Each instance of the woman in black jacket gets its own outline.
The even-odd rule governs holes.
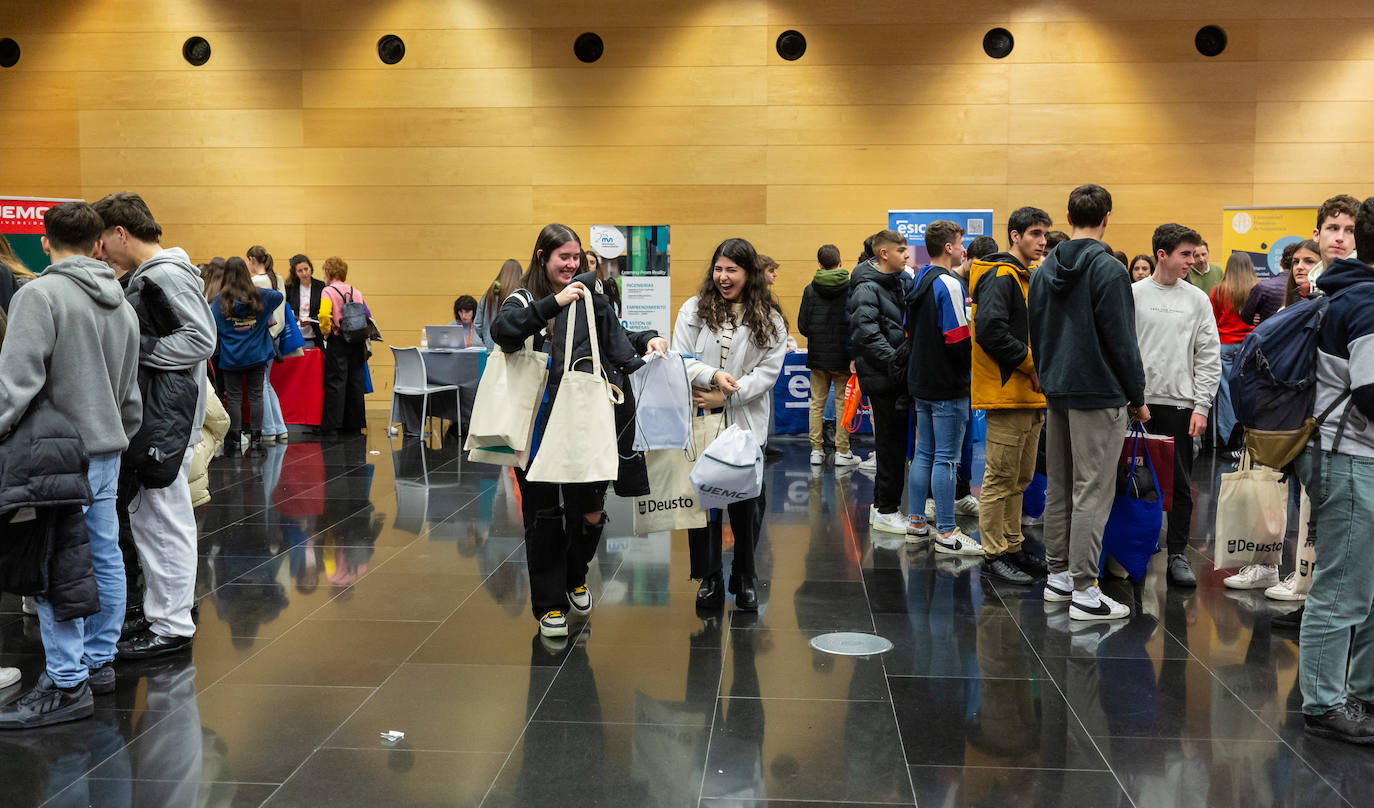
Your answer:
[[[533,337],[536,350],[550,347],[551,364],[546,393],[535,427],[535,452],[561,381],[564,351],[571,350],[573,359],[591,354],[590,341],[585,324],[574,319],[574,332],[568,335],[568,306],[588,294],[592,295],[602,358],[613,384],[617,379],[614,373],[629,374],[643,364],[639,354],[655,351],[666,354],[667,342],[652,331],[629,333],[620,325],[605,294],[597,291],[595,276],[589,273],[579,236],[564,224],[549,224],[540,232],[519,289],[504,301],[490,329],[495,343],[508,353],[519,350],[527,338]],[[569,606],[581,616],[591,611],[592,599],[585,579],[605,527],[604,499],[608,482],[561,484],[528,481],[522,468],[515,471],[521,493],[532,607],[543,637],[568,636],[566,613]]]
[[[296,254],[290,260],[289,265],[291,269],[285,288],[286,304],[291,315],[296,317],[307,347],[316,347],[322,337],[317,327],[320,305],[326,284],[313,276],[313,264],[305,254]]]

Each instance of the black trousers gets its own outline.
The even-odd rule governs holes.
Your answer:
[[[323,402],[320,431],[339,430],[357,431],[366,426],[363,370],[365,359],[365,343],[348,343],[340,337],[333,337],[327,341],[325,348],[323,380]]]
[[[906,448],[908,444],[910,408],[898,405],[898,395],[870,395],[868,397],[872,413],[875,450],[877,457],[873,499],[879,513],[892,513],[900,510],[906,477]],[[924,512],[924,503],[919,503],[920,512]],[[912,504],[913,509],[918,508],[918,504]]]
[[[1175,406],[1150,404],[1151,419],[1144,425],[1148,433],[1174,438],[1173,498],[1171,511],[1167,515],[1168,526],[1166,535],[1167,553],[1183,553],[1190,537],[1193,508],[1191,477],[1194,459],[1193,452],[1193,439],[1188,433],[1192,410]]]
[[[517,468],[515,473],[520,491],[526,543],[527,567],[530,581],[532,612],[537,619],[552,610],[567,611],[569,604],[567,593],[578,586],[585,584],[587,573],[598,548],[605,523],[604,506],[607,482],[562,484],[528,481],[524,471]],[[601,525],[587,524],[585,515],[602,513]]]
[[[727,508],[734,541],[734,552],[730,577],[756,576],[754,553],[758,539],[762,496],[730,504]],[[721,510],[712,510],[706,528],[693,528],[688,531],[689,546],[690,578],[702,579],[720,572],[722,568],[723,526],[723,516]]]
[[[244,370],[221,370],[224,381],[230,425],[230,433],[237,434],[243,431],[242,414],[244,398],[248,401],[250,417],[249,428],[252,433],[260,433],[262,429],[264,383],[266,375],[266,365]]]

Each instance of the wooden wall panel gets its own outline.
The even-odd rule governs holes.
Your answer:
[[[143,191],[173,242],[201,260],[262,243],[283,262],[294,252],[345,256],[393,342],[409,345],[427,322],[448,322],[453,296],[483,291],[505,257],[526,260],[536,233],[547,221],[564,221],[585,234],[590,223],[671,224],[674,308],[700,284],[710,252],[724,237],[743,236],[783,263],[776,291],[791,315],[814,268],[816,246],[833,241],[851,265],[862,238],[884,225],[889,207],[992,207],[999,242],[1010,210],[1028,203],[1047,209],[1062,227],[1068,190],[1083,182],[1102,182],[1115,196],[1108,242],[1132,254],[1144,250],[1158,222],[1180,220],[1217,242],[1225,204],[1313,204],[1338,191],[1369,195],[1374,135],[1374,6],[1323,0],[1117,2],[1113,0],[987,0],[916,6],[905,0],[686,0],[682,2],[523,0],[246,0],[236,3],[147,0],[136,11],[124,0],[0,0],[0,35],[20,39],[24,58],[0,76],[9,127],[0,149],[0,193],[97,197],[123,187]],[[1192,33],[1205,21],[1225,26],[1230,46],[1216,59],[1196,54]],[[1005,60],[989,60],[981,50],[982,33],[995,24],[1011,28],[1017,47]],[[571,43],[583,30],[601,33],[607,52],[595,65],[576,61]],[[192,69],[180,57],[181,43],[192,34],[208,37],[215,52],[210,64]],[[809,51],[797,63],[781,60],[773,43],[789,27],[805,33]],[[381,65],[374,45],[387,32],[404,37],[408,53],[398,66]],[[383,407],[392,358],[384,350],[373,359]]]

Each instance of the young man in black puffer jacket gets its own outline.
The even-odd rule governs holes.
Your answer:
[[[841,256],[837,246],[827,244],[820,248],[817,256],[820,268],[804,291],[797,323],[799,331],[808,339],[807,366],[810,370],[811,400],[809,415],[810,461],[813,466],[824,463],[824,412],[832,387],[838,402],[842,399],[851,370],[846,312],[850,275],[841,266]],[[836,467],[857,465],[859,461],[851,452],[848,431],[837,428],[835,432],[835,463]]]
[[[869,519],[873,529],[905,535],[909,524],[901,510],[910,409],[906,386],[906,372],[910,349],[904,327],[907,242],[904,236],[892,230],[883,230],[873,236],[872,245],[874,256],[852,272],[847,310],[849,321],[849,347],[861,388],[871,406],[877,459],[873,503]]]

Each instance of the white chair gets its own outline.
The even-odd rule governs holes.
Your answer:
[[[421,427],[423,437],[432,433],[424,431],[430,419],[428,407],[428,401],[431,394],[452,392],[455,397],[456,412],[461,412],[461,403],[459,399],[459,387],[455,385],[435,385],[429,383],[423,356],[418,347],[398,348],[391,346],[394,358],[393,397],[388,429],[392,435],[397,434],[397,397],[402,396],[422,396]]]

